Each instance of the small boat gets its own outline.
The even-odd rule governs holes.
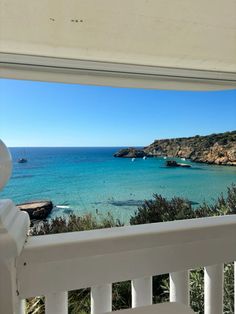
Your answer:
[[[183,158],[180,159],[184,161],[187,159],[183,157]]]
[[[25,148],[21,154],[21,156],[22,157],[18,158],[17,162],[20,163],[27,163],[28,161],[28,159],[26,157],[26,153]]]
[[[166,155],[165,157],[164,155],[163,159],[167,159]]]
[[[180,167],[184,167],[189,168],[192,166],[190,164],[180,163],[178,163],[179,168]]]
[[[136,158],[132,158],[132,160],[130,161],[134,162]]]
[[[16,161],[19,163],[26,163],[28,160],[25,158],[20,158]]]
[[[146,160],[148,158],[145,156],[144,155],[143,160]]]
[[[71,207],[67,205],[56,205],[56,208],[67,209],[69,209]]]

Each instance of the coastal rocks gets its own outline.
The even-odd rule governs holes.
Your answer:
[[[177,157],[189,159],[195,162],[199,162],[211,164],[222,165],[227,165],[236,166],[236,130],[231,132],[227,132],[205,136],[198,136],[186,138],[181,138],[158,140],[155,141],[150,145],[144,148],[144,152],[147,154],[151,154],[154,156],[160,156]]]
[[[143,150],[139,149],[131,148],[124,148],[126,149],[121,149],[121,150],[114,154],[114,157],[131,158],[142,158],[146,156],[146,154]]]
[[[191,166],[191,165],[183,163],[177,163],[177,162],[173,160],[169,160],[167,161],[166,162],[166,166],[169,167],[173,167],[171,168],[175,167],[179,167],[190,168]]]
[[[136,158],[141,158],[145,156],[152,157],[160,157],[164,156],[190,159],[191,161],[211,164],[236,166],[236,131],[231,131],[233,132],[228,132],[216,134],[212,134],[207,136],[197,136],[185,138],[176,138],[170,139],[156,140],[151,144],[142,150],[137,150],[133,148],[123,149],[114,155],[115,157]]]
[[[28,202],[20,204],[17,204],[17,206],[20,210],[25,211],[28,213],[31,220],[42,220],[46,219],[49,214],[50,214],[53,207],[53,203],[50,201],[36,201],[32,202]]]

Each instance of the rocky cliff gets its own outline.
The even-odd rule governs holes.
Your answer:
[[[160,156],[177,157],[186,158],[196,162],[202,162],[210,164],[225,165],[229,165],[236,166],[236,131],[217,134],[213,134],[206,136],[197,136],[185,138],[179,138],[156,140],[150,145],[144,148],[143,151],[145,156],[154,157]],[[132,151],[130,151],[128,156],[117,156],[120,157],[136,157],[138,156],[133,156]]]
[[[51,212],[53,207],[53,203],[50,201],[36,201],[32,202],[28,202],[20,204],[17,204],[17,206],[20,210],[25,211],[28,213],[31,220],[43,220],[47,218],[47,217]]]
[[[130,147],[131,148],[127,148],[121,149],[121,150],[114,154],[114,157],[131,158],[142,158],[147,155],[146,154],[144,151],[145,150],[137,149]]]

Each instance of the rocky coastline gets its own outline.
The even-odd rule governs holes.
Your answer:
[[[20,210],[25,211],[28,213],[31,221],[32,222],[40,220],[45,220],[51,212],[53,208],[53,204],[52,202],[47,200],[42,200],[44,201],[38,201],[28,202],[15,205],[20,209]]]
[[[130,147],[131,148],[126,148],[122,149],[116,153],[115,152],[114,157],[131,158],[142,158],[146,156],[146,154],[144,150],[140,149],[138,149]]]
[[[165,139],[156,140],[148,146],[141,149],[129,148],[121,150],[114,155],[114,157],[129,158],[143,158],[144,156],[149,157],[164,157],[162,156],[170,157],[185,158],[195,162],[199,162],[203,163],[221,165],[236,166],[236,131],[214,134],[202,136],[197,135],[193,137]]]

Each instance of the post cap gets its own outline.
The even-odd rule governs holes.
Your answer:
[[[0,191],[5,186],[11,175],[12,171],[12,160],[11,155],[7,147],[1,139],[0,140]]]

